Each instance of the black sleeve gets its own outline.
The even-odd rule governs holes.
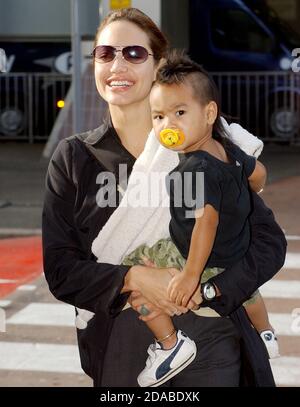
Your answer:
[[[221,180],[220,176],[217,171],[217,169],[207,166],[206,168],[198,167],[196,173],[196,182],[194,182],[194,187],[193,196],[196,197],[195,204],[195,209],[203,208],[207,204],[212,205],[219,213],[222,199]]]
[[[220,290],[221,296],[212,301],[202,303],[202,306],[209,306],[223,316],[227,316],[243,304],[243,302],[249,298],[253,292],[270,279],[282,268],[285,260],[287,243],[283,232],[277,223],[271,210],[267,208],[263,201],[257,194],[253,192],[253,212],[250,217],[251,231],[251,243],[247,253],[241,260],[232,267],[227,269],[222,273],[210,279]]]
[[[58,146],[50,162],[46,178],[45,191],[45,197],[42,218],[42,235],[44,271],[50,290],[57,299],[78,307],[94,312],[99,309],[109,315],[114,315],[120,311],[125,304],[128,296],[127,294],[119,295],[124,283],[124,277],[130,267],[103,263],[98,263],[89,257],[82,245],[78,236],[73,214],[76,195],[76,189],[72,177],[72,153],[69,141],[63,139]]]

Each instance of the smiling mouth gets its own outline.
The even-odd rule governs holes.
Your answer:
[[[133,85],[133,82],[127,81],[112,81],[108,83],[109,87],[114,88],[120,88],[129,87]]]

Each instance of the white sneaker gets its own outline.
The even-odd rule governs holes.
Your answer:
[[[180,330],[177,333],[177,340],[176,345],[172,348],[165,351],[157,341],[149,346],[148,351],[149,356],[146,362],[146,367],[139,375],[137,379],[138,383],[141,387],[156,387],[162,384],[174,376],[181,371],[193,361],[196,355],[196,351],[197,351],[195,342],[190,339],[185,333]]]
[[[275,334],[270,330],[265,330],[260,333],[260,335],[265,345],[269,355],[270,360],[271,359],[280,357],[279,348],[277,338]]]

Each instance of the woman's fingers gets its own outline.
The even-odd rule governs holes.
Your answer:
[[[153,309],[155,309],[154,305],[149,302],[148,301],[148,300],[139,293],[137,292],[136,291],[133,297],[134,298],[131,298],[129,302],[132,308],[139,313],[148,311],[151,312],[152,312]]]
[[[132,291],[131,294],[134,298],[135,297],[141,296],[141,293],[138,291]]]
[[[177,310],[175,311],[175,315],[179,316],[180,315],[183,313]]]
[[[143,296],[148,299],[146,300],[154,306],[163,310],[170,305],[174,308],[169,311],[175,312],[177,309],[181,312],[186,312],[185,308],[182,310],[179,306],[175,304],[175,301],[170,301],[170,298],[167,294],[167,289],[169,285],[172,278],[172,273],[180,273],[180,271],[176,269],[170,268],[156,268],[144,266],[139,266],[139,268],[134,270],[134,272],[131,277],[132,281],[135,286],[137,291],[140,291]]]
[[[128,299],[128,301],[131,301],[141,296],[141,293],[137,291],[132,291]]]
[[[173,277],[180,273],[180,272],[181,271],[176,268],[169,268],[168,270],[169,274]]]
[[[180,315],[184,313],[188,312],[189,309],[188,308],[177,305],[174,303],[170,302],[166,302],[164,303],[163,304],[163,310],[171,316],[176,315]]]
[[[140,296],[136,298],[131,298],[131,300],[129,302],[132,307],[132,308],[136,310],[140,305],[142,305],[143,302],[145,302],[142,296]]]
[[[195,307],[195,303],[194,298],[189,301],[186,306],[182,306],[182,298],[176,301],[177,292],[176,288],[172,287],[172,275],[176,275],[180,273],[179,269],[171,268],[161,268],[161,269],[144,266],[143,265],[141,270],[138,274],[139,282],[137,291],[132,291],[132,295],[130,296],[129,301],[133,308],[139,313],[139,307],[143,304],[151,304],[152,308],[157,308],[171,316],[175,315],[179,315],[187,312],[191,309]],[[166,293],[170,293],[170,296]]]
[[[156,309],[154,309],[150,314],[146,316],[140,315],[139,318],[141,320],[144,322],[147,322],[152,320],[162,314],[164,313],[160,310]]]
[[[155,263],[150,260],[150,259],[145,256],[141,256],[141,258],[145,265],[149,267],[156,267]]]
[[[133,296],[133,297],[130,302],[131,305],[134,310],[140,314],[139,319],[145,322],[150,321],[163,313],[163,311],[152,304],[144,297],[138,292],[132,292]],[[148,312],[147,316],[144,314]]]
[[[131,305],[134,310],[139,313],[143,312],[140,310],[148,310],[150,312],[152,309],[152,305],[144,300],[140,300],[138,301],[133,301]]]

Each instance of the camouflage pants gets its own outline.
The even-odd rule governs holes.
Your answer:
[[[163,268],[173,267],[182,270],[186,262],[185,258],[181,255],[179,251],[171,239],[172,238],[166,239],[161,239],[155,243],[151,248],[145,244],[141,245],[123,259],[122,264],[125,265],[132,266],[138,264],[143,264],[142,256],[145,256],[154,263],[156,267]],[[201,278],[201,283],[204,283],[211,278],[224,271],[224,268],[212,267],[214,268],[206,268],[203,272]],[[252,295],[243,305],[246,306],[254,303],[257,299],[259,292],[255,291]]]

